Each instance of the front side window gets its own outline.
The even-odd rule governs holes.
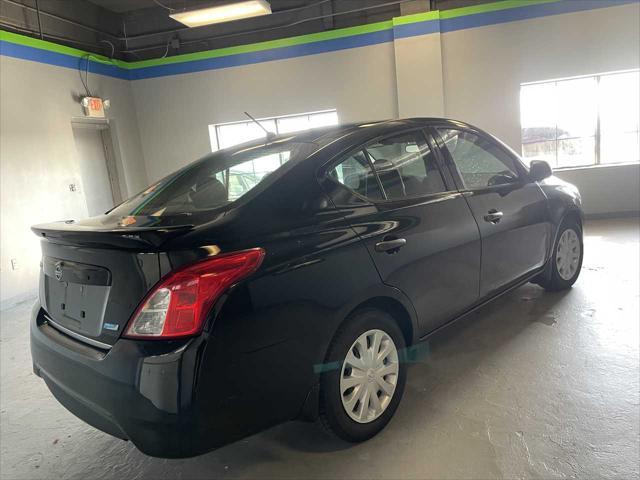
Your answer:
[[[467,189],[481,188],[504,184],[514,183],[518,181],[517,169],[514,159],[493,142],[478,135],[467,131],[445,128],[438,128],[439,133],[464,184]]]
[[[386,197],[390,200],[443,192],[446,188],[434,155],[422,136],[420,132],[410,132],[382,140],[365,148],[381,181]]]

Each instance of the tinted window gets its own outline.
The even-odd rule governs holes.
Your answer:
[[[513,158],[497,145],[489,140],[469,132],[452,129],[438,129],[441,136],[463,181],[466,188],[477,188],[517,182],[518,177],[517,169]]]
[[[378,182],[363,151],[359,151],[345,158],[345,159],[329,171],[329,175],[335,180],[352,190],[363,196],[373,199],[382,199],[384,198],[380,190]]]
[[[420,132],[412,132],[385,139],[366,148],[382,184],[388,199],[393,199],[430,194],[445,191],[446,188],[432,152],[424,140]]]
[[[287,141],[268,145],[243,146],[217,152],[163,179],[115,208],[109,214],[122,215],[161,216],[197,213],[225,206],[242,197],[268,177],[277,176],[276,172],[290,161],[306,158],[317,148],[316,144]]]
[[[230,170],[228,177],[228,196],[231,201],[239,198],[253,188],[260,180],[259,174],[257,174],[250,172],[241,172]],[[224,182],[226,177],[226,172],[219,174],[220,180]]]

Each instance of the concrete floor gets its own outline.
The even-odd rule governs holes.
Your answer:
[[[586,253],[582,275],[572,290],[551,295],[532,285],[522,287],[431,339],[428,358],[411,367],[405,396],[393,421],[379,436],[361,445],[347,445],[324,434],[316,424],[288,423],[201,457],[187,460],[161,460],[143,456],[130,444],[107,436],[82,423],[57,404],[41,381],[32,374],[27,335],[29,305],[23,304],[1,314],[1,477],[26,479],[179,478],[539,478],[639,478],[639,335],[640,221],[636,219],[592,221],[586,227]]]

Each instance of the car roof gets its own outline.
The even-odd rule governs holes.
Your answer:
[[[396,133],[412,127],[423,128],[433,125],[444,125],[475,128],[462,122],[445,118],[429,117],[422,118],[416,117],[414,118],[398,119],[351,123],[315,128],[303,131],[279,134],[270,134],[267,139],[263,138],[253,140],[225,149],[214,152],[201,159],[201,161],[211,156],[228,151],[234,152],[256,147],[268,147],[282,142],[305,143],[313,144],[316,148],[309,154],[310,158],[316,152],[324,147],[334,143],[344,146],[356,146],[377,137]]]
[[[320,148],[339,139],[352,136],[361,137],[374,137],[378,135],[382,135],[388,131],[394,131],[403,127],[412,127],[410,126],[423,127],[432,124],[456,124],[460,126],[467,125],[462,122],[449,119],[433,117],[415,118],[384,120],[366,122],[348,123],[338,125],[316,128],[299,132],[277,135],[271,138],[270,141],[279,141],[288,140],[301,142],[316,143]]]

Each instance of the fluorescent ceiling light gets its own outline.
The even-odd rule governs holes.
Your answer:
[[[173,13],[169,15],[173,19],[189,27],[196,27],[264,15],[272,13],[270,4],[265,0],[246,0],[238,2],[181,12]]]

